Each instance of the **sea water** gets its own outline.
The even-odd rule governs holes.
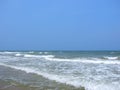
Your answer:
[[[120,90],[120,52],[118,51],[23,51],[12,51],[14,52],[6,51],[1,51],[0,54],[0,68],[0,79],[3,80],[11,80],[36,87],[40,87],[44,85],[45,86],[50,85],[54,87],[55,84],[50,84],[53,82],[74,86],[76,88],[83,87],[87,90]],[[40,77],[45,78],[44,81],[42,78],[42,83]],[[45,79],[49,80],[49,85],[48,83]]]

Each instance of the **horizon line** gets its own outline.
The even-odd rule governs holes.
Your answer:
[[[37,52],[42,51],[49,51],[47,52],[52,51],[120,51],[120,50],[106,50],[108,49],[104,50],[73,50],[67,49],[69,50],[0,50],[1,51],[14,51],[12,52],[17,51],[39,51]]]

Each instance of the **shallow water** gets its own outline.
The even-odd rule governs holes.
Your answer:
[[[27,52],[8,52],[2,51],[4,52],[0,52],[0,67],[1,65],[0,74],[0,79],[5,80],[12,80],[23,84],[32,86],[33,87],[46,87],[53,88],[53,90],[57,87],[59,86],[58,90],[60,90],[60,87],[69,88],[73,86],[73,87],[77,89],[83,87],[87,90],[120,90],[120,85],[119,87],[120,81],[120,52],[116,51],[67,51],[54,51],[44,52],[46,51],[38,52],[33,52],[35,51]]]

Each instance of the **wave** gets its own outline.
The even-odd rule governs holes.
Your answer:
[[[18,53],[14,55],[17,57],[21,56],[23,55]]]
[[[86,63],[99,64],[120,64],[120,61],[116,60],[117,61],[113,60],[115,61],[108,60],[110,61],[106,60],[102,60],[98,59],[99,60],[95,60],[81,59],[77,58],[79,59],[67,59],[53,58],[46,58],[46,60],[53,61],[66,62],[75,62]]]
[[[44,59],[52,58],[55,56],[53,55],[35,55],[25,54],[24,57],[33,58],[46,58]]]
[[[116,84],[106,84],[106,86],[103,82],[103,84],[99,84],[94,82],[86,81],[82,80],[84,81],[80,81],[75,77],[66,76],[51,74],[47,73],[38,71],[38,70],[34,68],[22,67],[15,66],[9,65],[4,64],[0,63],[1,66],[3,66],[11,68],[18,70],[25,71],[23,72],[29,73],[33,73],[44,77],[45,78],[50,79],[48,80],[53,80],[60,83],[63,83],[77,87],[77,88],[82,86],[85,87],[85,90],[119,90],[120,88],[120,86]]]
[[[72,59],[62,59],[62,58],[55,58],[55,56],[54,55],[30,55],[30,54],[25,54],[24,57],[26,57],[26,58],[43,58],[44,60],[48,60],[48,61],[57,61],[57,62],[80,62],[80,63],[91,63],[91,64],[120,64],[120,61],[119,60],[116,60],[118,57],[107,57],[109,60],[103,60],[99,58],[90,58],[90,59],[89,58],[72,58]],[[114,61],[112,61],[113,59]],[[19,54],[18,54],[19,57]],[[115,59],[115,60],[114,59]]]
[[[0,54],[15,54],[20,52],[13,52],[3,51],[5,52],[0,52]]]
[[[17,52],[1,52],[3,53],[12,54],[16,56],[17,57],[33,58],[35,58],[40,59],[38,58],[42,59],[41,58],[45,60],[51,61],[62,62],[75,62],[84,63],[99,64],[119,64],[120,66],[120,61],[119,59],[118,61],[119,57],[112,57],[104,56],[104,59],[98,58],[74,58],[66,59],[60,58],[56,58],[55,55],[39,55],[29,54]]]

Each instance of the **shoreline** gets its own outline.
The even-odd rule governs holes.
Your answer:
[[[3,78],[4,76],[7,78],[0,79],[0,90],[85,90],[84,87],[78,87],[78,88],[64,83],[60,83],[53,80],[53,81],[43,77],[39,75],[34,74],[30,73],[32,74],[29,74],[23,71],[14,69],[8,67],[2,66],[0,64],[0,74]],[[33,78],[35,80],[33,84],[36,83],[40,83],[39,86],[29,85],[31,84],[25,84],[21,82],[14,80],[10,79],[10,77],[13,77],[17,79],[19,77],[23,77],[22,80],[23,78],[28,80],[29,78]],[[13,73],[17,74],[15,75],[15,77]],[[30,81],[29,81],[30,83],[32,82]]]

